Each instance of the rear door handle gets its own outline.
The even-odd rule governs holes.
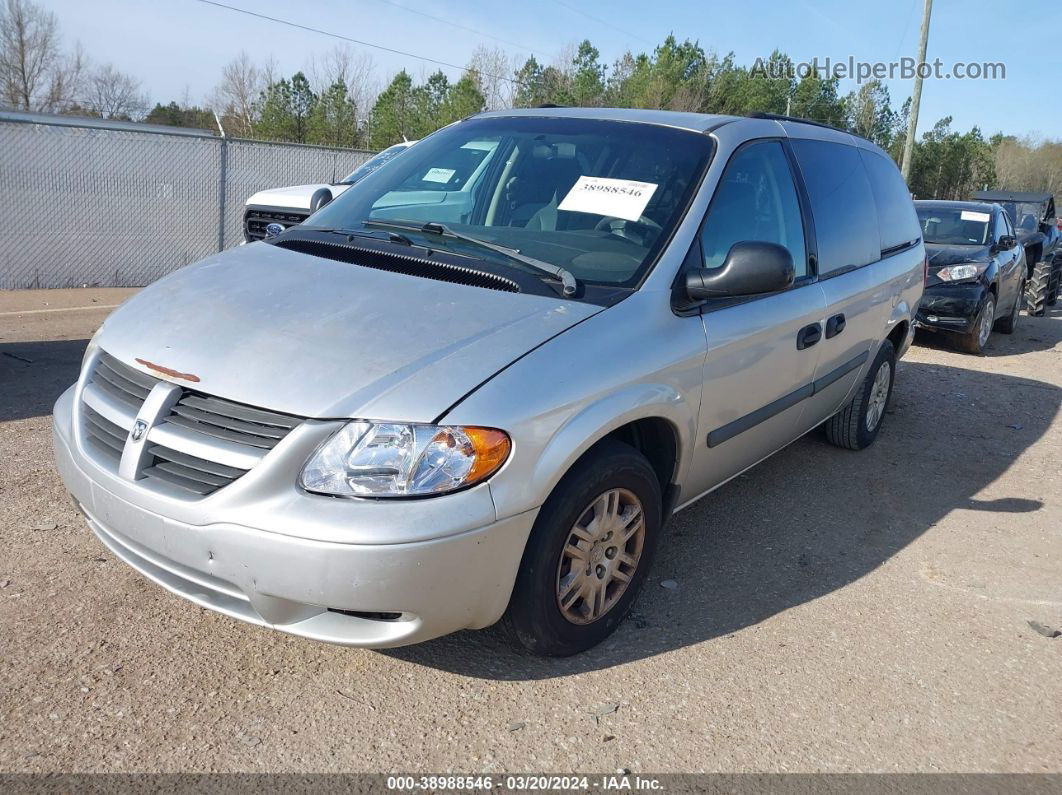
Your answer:
[[[797,349],[802,350],[815,345],[821,338],[821,324],[815,323],[802,328],[799,332],[797,339]]]
[[[827,321],[825,335],[827,339],[831,338],[841,333],[846,328],[846,320],[844,314],[839,314],[832,317]]]

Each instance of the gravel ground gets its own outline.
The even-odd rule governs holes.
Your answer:
[[[98,543],[72,509],[52,465],[49,413],[56,395],[75,379],[84,343],[122,291],[75,290],[0,294],[0,521],[5,549],[0,562],[0,771],[616,771],[1062,771],[1062,637],[1049,637],[1062,627],[1062,311],[1022,321],[1015,336],[995,335],[984,358],[955,353],[933,340],[921,341],[901,364],[890,414],[876,446],[859,454],[837,450],[813,433],[674,518],[654,571],[633,615],[604,646],[571,660],[545,661],[514,651],[497,629],[464,633],[419,646],[387,652],[341,649],[247,626],[184,602],[140,577]]]

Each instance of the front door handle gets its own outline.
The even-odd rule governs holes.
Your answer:
[[[815,345],[821,338],[821,324],[815,323],[802,328],[799,332],[797,339],[797,349],[802,350]]]
[[[846,321],[844,314],[838,314],[828,319],[826,326],[825,335],[827,339],[831,338],[839,334],[845,329]]]

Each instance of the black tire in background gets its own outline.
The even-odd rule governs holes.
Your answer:
[[[883,424],[895,377],[896,353],[891,340],[884,340],[881,345],[863,381],[858,387],[848,404],[825,422],[824,426],[827,440],[837,446],[852,450],[864,449],[874,442]],[[872,429],[867,427],[868,411],[871,407],[879,375],[883,367],[888,367],[888,378],[883,407]]]
[[[1051,282],[1052,270],[1052,264],[1046,261],[1041,261],[1036,263],[1028,280],[1026,292],[1026,303],[1030,316],[1040,316],[1044,314]]]
[[[533,653],[546,656],[568,656],[591,648],[612,633],[625,617],[643,585],[654,558],[662,523],[662,501],[659,480],[646,458],[634,448],[618,441],[607,439],[600,442],[573,466],[549,496],[538,515],[525,550],[505,619],[520,643]],[[637,566],[617,601],[596,620],[581,624],[573,623],[562,611],[558,594],[559,567],[574,526],[581,520],[599,496],[615,489],[624,490],[634,495],[642,506],[645,526]]]

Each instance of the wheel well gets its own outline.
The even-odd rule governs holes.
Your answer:
[[[908,321],[905,320],[898,323],[894,329],[888,335],[888,340],[892,343],[895,350],[899,353],[907,335],[909,326]]]
[[[675,477],[677,467],[678,445],[677,434],[672,424],[663,418],[653,417],[633,421],[610,432],[605,438],[615,439],[634,447],[646,457],[657,476],[665,501]]]

